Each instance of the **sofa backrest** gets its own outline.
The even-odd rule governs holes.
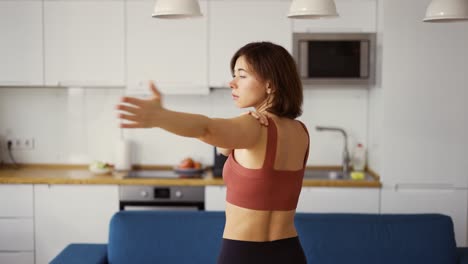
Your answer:
[[[180,264],[202,264],[216,263],[217,256],[220,248],[225,220],[224,212],[175,211],[122,211],[114,215],[111,221],[110,227],[108,249],[108,261],[112,264]]]
[[[353,264],[373,263],[378,264],[413,264],[417,263],[428,264],[456,264],[457,258],[456,245],[452,221],[449,216],[434,214],[394,215],[386,214],[296,214],[296,227],[309,263],[332,264],[340,263]]]
[[[340,263],[353,264],[413,264],[417,263],[432,264],[456,264],[456,248],[451,217],[435,214],[400,215],[354,214],[312,214],[298,213],[295,220],[300,239],[309,263],[332,264]],[[201,263],[205,264],[216,263],[220,248],[225,220],[224,212],[201,212],[123,211],[114,215],[111,221],[108,248],[109,263],[114,264],[148,263],[155,264],[196,264]]]

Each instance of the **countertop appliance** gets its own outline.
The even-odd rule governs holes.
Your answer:
[[[130,185],[121,185],[119,188],[119,202],[120,210],[204,210],[205,206],[205,190],[204,186],[179,186],[175,185],[169,186]],[[182,175],[170,170],[138,170],[136,171],[130,171],[128,177],[131,178],[149,178],[170,179],[185,178],[189,177],[194,178],[202,178],[204,173],[200,174]]]
[[[333,33],[293,33],[293,56],[297,64],[300,76],[303,84],[360,85],[374,83],[375,67],[375,55],[376,37],[375,33]]]

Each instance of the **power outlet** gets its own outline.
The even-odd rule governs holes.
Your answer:
[[[8,138],[6,141],[6,142],[5,146],[8,147],[8,142],[12,141],[11,149],[14,150],[33,150],[35,146],[35,139],[33,138],[22,138],[18,137],[16,138]]]

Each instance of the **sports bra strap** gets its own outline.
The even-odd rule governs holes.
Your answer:
[[[308,139],[308,143],[305,157],[303,165],[306,166],[307,160],[308,160],[309,152],[310,142],[310,138],[308,130],[304,123],[300,122],[302,121],[297,120],[303,127],[306,133],[307,133]]]
[[[268,117],[267,117],[269,124],[267,127],[267,143],[265,157],[264,163],[262,168],[273,168],[276,156],[277,144],[277,128],[275,123],[272,118]]]

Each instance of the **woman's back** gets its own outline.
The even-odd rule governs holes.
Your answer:
[[[258,170],[262,168],[268,157],[268,153],[274,153],[275,157],[271,157],[273,164],[274,171],[283,177],[288,177],[290,173],[301,172],[305,165],[305,159],[307,154],[309,141],[307,132],[300,122],[287,118],[280,118],[273,116],[270,120],[270,126],[276,129],[276,152],[272,148],[272,141],[268,147],[268,128],[263,128],[261,138],[253,148],[233,150],[233,162],[237,163],[237,165],[247,169]],[[294,218],[295,210],[257,210],[233,204],[228,201],[226,209],[226,224],[223,237],[228,239],[248,241],[270,241],[297,236],[297,233],[294,226]],[[274,197],[274,192],[279,190],[271,190]],[[302,184],[302,175],[300,181]],[[292,182],[296,180],[291,178]],[[247,180],[246,184],[250,184]]]

